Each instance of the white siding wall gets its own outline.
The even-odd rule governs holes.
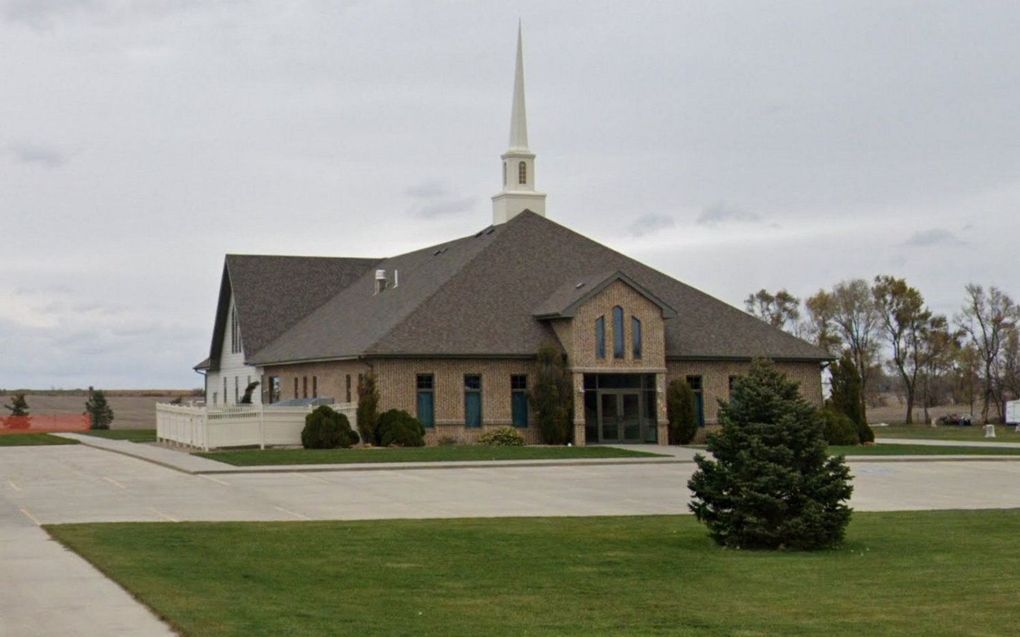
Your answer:
[[[207,374],[206,389],[206,404],[212,406],[235,405],[241,398],[248,383],[254,381],[261,381],[261,371],[256,367],[245,365],[243,351],[235,353],[231,351],[233,342],[232,331],[232,317],[234,310],[234,301],[231,297],[230,310],[225,318],[223,342],[220,355],[218,369]],[[261,384],[253,393],[252,400],[253,404],[261,404],[262,389]],[[226,397],[224,397],[224,379],[226,383]]]

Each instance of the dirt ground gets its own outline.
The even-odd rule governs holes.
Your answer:
[[[109,404],[114,413],[114,419],[111,429],[155,429],[155,403],[160,402],[167,402],[182,395],[186,402],[191,396],[192,390],[110,390],[105,392]],[[35,393],[25,393],[31,414],[83,414],[88,392],[83,392]],[[9,394],[0,394],[0,403],[9,403]],[[0,415],[8,413],[4,409]]]

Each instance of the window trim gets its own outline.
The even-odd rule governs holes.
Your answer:
[[[643,349],[643,332],[641,320],[637,316],[631,315],[631,329],[632,355],[633,359],[638,360],[642,359]]]
[[[596,338],[595,350],[596,358],[602,360],[606,359],[605,326],[605,316],[603,315],[597,318],[595,322],[595,340]]]
[[[418,373],[415,377],[416,416],[425,428],[435,428],[435,373]],[[422,394],[430,394],[432,398],[431,403],[430,423],[422,418],[420,398]],[[421,388],[421,381],[426,378],[429,380],[429,388]]]
[[[464,392],[464,413],[465,427],[470,428],[480,428],[484,426],[484,413],[483,388],[482,374],[473,373],[475,374],[464,374],[463,384]],[[478,420],[477,424],[471,424],[468,420],[468,400],[470,395],[477,395],[478,399]],[[478,378],[478,388],[468,388],[468,378]]]
[[[527,185],[527,161],[521,160],[518,165],[518,185]]]
[[[526,428],[530,426],[529,407],[527,402],[528,390],[528,378],[527,374],[511,374],[510,378],[511,390],[511,424],[515,427],[522,428]],[[523,422],[517,422],[515,411],[516,401],[518,395],[523,395],[525,399],[523,414]],[[523,387],[515,387],[515,379],[523,378]]]

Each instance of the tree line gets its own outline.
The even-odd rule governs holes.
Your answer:
[[[1020,307],[1001,289],[968,283],[960,310],[950,317],[936,313],[927,305],[921,292],[901,278],[880,274],[870,283],[863,279],[846,280],[802,300],[784,289],[772,293],[762,288],[745,299],[745,310],[762,320],[814,344],[838,358],[847,356],[860,382],[862,409],[877,390],[877,382],[887,371],[894,376],[905,400],[905,423],[913,424],[915,408],[920,405],[927,423],[930,407],[948,403],[969,404],[972,411],[979,402],[981,422],[1004,419],[1004,401],[1020,397]]]

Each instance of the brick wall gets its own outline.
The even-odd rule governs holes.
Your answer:
[[[357,402],[357,377],[359,373],[366,373],[370,368],[362,361],[331,361],[327,362],[294,364],[282,366],[271,366],[264,368],[263,376],[264,398],[268,401],[269,378],[275,376],[280,377],[280,400],[288,400],[304,397],[304,383],[307,378],[308,398],[313,397],[313,385],[317,385],[317,397],[332,398],[339,403],[347,402],[346,381],[347,376],[351,376],[351,402]],[[294,392],[294,379],[298,381],[298,396]]]
[[[706,424],[716,424],[718,417],[718,399],[729,400],[729,380],[731,376],[741,376],[747,373],[751,362],[707,361],[681,361],[669,360],[667,364],[667,382],[677,379],[684,379],[688,376],[702,376],[704,411]],[[822,406],[821,372],[819,363],[809,362],[780,362],[775,364],[778,370],[800,384],[801,393],[808,401],[817,406]]]
[[[578,308],[569,329],[554,327],[563,344],[572,367],[576,369],[588,369],[595,368],[613,370],[661,369],[665,367],[665,357],[664,328],[661,308],[622,281],[616,281]],[[614,331],[612,310],[616,305],[624,309],[624,358],[616,359],[613,355]],[[642,354],[640,359],[633,358],[631,317],[636,317],[641,321],[642,333]],[[605,358],[597,358],[595,320],[601,316],[605,319]]]

